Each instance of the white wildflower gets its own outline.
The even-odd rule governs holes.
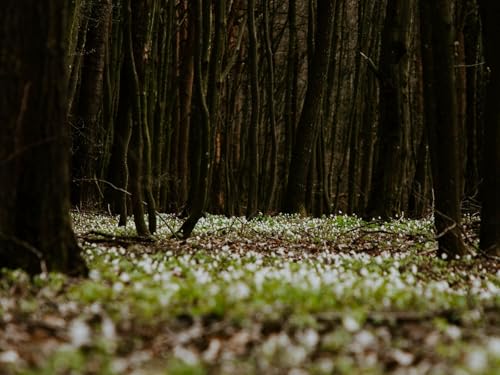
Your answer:
[[[412,364],[414,360],[414,355],[411,353],[406,352],[398,349],[396,349],[392,351],[391,356],[399,365],[404,366],[408,366]]]
[[[197,365],[199,361],[198,356],[193,350],[185,348],[185,347],[178,345],[174,347],[173,352],[174,356],[182,361],[187,364],[193,366]]]
[[[366,330],[363,330],[356,334],[354,338],[353,345],[355,345],[355,351],[360,351],[360,352],[366,349],[366,348],[373,347],[376,343],[376,337],[370,332]]]
[[[124,287],[123,283],[119,282],[115,282],[117,283],[114,283],[112,289],[113,287],[113,291],[117,292],[115,293],[121,293],[119,292],[123,291]]]
[[[116,337],[116,333],[115,326],[113,322],[110,318],[106,317],[107,318],[104,318],[102,322],[101,329],[103,337],[109,340],[114,340]]]
[[[490,338],[488,342],[488,350],[494,357],[499,358],[500,358],[500,338],[498,337],[492,337],[494,338]]]
[[[462,333],[460,328],[454,325],[451,325],[447,327],[445,332],[449,338],[450,337],[452,340],[456,340],[460,338]]]
[[[467,365],[472,371],[480,373],[485,371],[488,365],[488,361],[486,352],[482,350],[478,349],[476,349],[469,352],[466,357],[466,361]]]
[[[12,350],[8,350],[6,351],[0,352],[0,363],[14,363],[18,361],[20,359],[18,354],[16,351]]]
[[[304,331],[297,334],[297,339],[299,343],[300,343],[309,350],[311,350],[315,348],[319,341],[319,335],[317,331],[313,329],[308,329]]]
[[[69,326],[69,330],[68,334],[70,339],[71,345],[75,347],[80,347],[84,345],[89,344],[91,340],[91,332],[90,328],[87,323],[80,319],[76,319],[71,322]]]
[[[232,298],[237,299],[243,299],[247,298],[250,294],[251,293],[250,289],[245,283],[241,282],[237,282],[237,283],[230,286],[229,290],[229,294]]]
[[[342,321],[345,329],[350,332],[354,332],[359,330],[360,329],[360,325],[358,321],[354,318],[351,316],[345,316]]]

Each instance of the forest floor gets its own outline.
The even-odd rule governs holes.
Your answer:
[[[338,215],[316,219],[282,215],[274,217],[260,216],[253,220],[208,216],[199,223],[192,237],[184,241],[170,238],[182,221],[172,216],[159,216],[160,227],[153,242],[134,238],[133,225],[118,229],[115,219],[108,216],[78,213],[74,215],[74,223],[91,271],[88,279],[72,279],[59,274],[40,275],[32,281],[21,271],[4,271],[0,277],[0,374],[289,374],[500,374],[500,273],[498,260],[470,256],[448,262],[437,258],[431,220],[397,220],[387,223],[376,221],[366,222],[353,216]],[[476,240],[474,233],[478,218],[467,217],[468,240],[472,248]]]

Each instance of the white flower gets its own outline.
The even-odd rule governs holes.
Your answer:
[[[419,274],[418,273],[418,268],[414,263],[411,267],[411,272],[415,275]]]
[[[447,327],[445,332],[451,339],[456,340],[460,338],[462,333],[460,328],[454,325],[451,325]]]
[[[376,343],[376,338],[371,332],[364,330],[360,332],[355,335],[353,344],[357,345],[357,349],[361,349],[358,351],[362,351],[367,348],[370,347],[374,346]]]
[[[319,341],[319,334],[313,329],[308,329],[298,334],[297,335],[297,340],[304,346],[309,350],[311,350],[315,348]]]
[[[468,366],[472,371],[480,373],[486,370],[488,364],[487,355],[485,351],[477,349],[471,351],[467,354],[466,361],[466,362]]]
[[[494,356],[498,358],[500,358],[500,338],[498,337],[492,337],[494,338],[490,338],[488,342],[488,349],[490,353]]]
[[[89,344],[91,340],[91,331],[89,326],[84,321],[79,319],[75,319],[70,323],[68,335],[69,334],[71,345],[75,347],[80,347],[84,345]]]
[[[118,293],[122,291],[123,291],[124,287],[123,283],[119,282],[117,282],[113,284],[113,291],[117,292]]]
[[[199,360],[197,354],[193,351],[189,349],[183,347],[179,345],[175,346],[177,347],[174,347],[173,353],[175,357],[179,359],[185,363],[192,366],[197,365]]]
[[[247,298],[250,294],[251,293],[250,289],[245,283],[241,282],[237,282],[237,283],[230,286],[229,290],[229,294],[232,298],[237,299],[243,299]]]
[[[18,361],[19,360],[19,356],[17,352],[13,350],[6,350],[8,351],[0,352],[0,363],[14,363]]]
[[[222,346],[221,341],[218,339],[211,339],[208,347],[203,353],[203,357],[204,361],[211,363],[215,361],[216,360]]]
[[[401,350],[397,349],[395,349],[391,354],[392,357],[399,365],[404,366],[409,366],[414,360],[414,355],[411,353],[405,352]]]
[[[106,317],[103,320],[101,327],[102,334],[106,339],[110,340],[114,340],[116,337],[115,325],[111,319]]]
[[[359,330],[360,329],[360,325],[358,321],[351,316],[345,316],[343,319],[343,325],[346,330],[350,332],[354,332]]]

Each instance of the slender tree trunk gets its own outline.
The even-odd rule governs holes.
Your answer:
[[[196,224],[203,214],[205,209],[207,197],[207,192],[209,184],[210,166],[210,116],[207,103],[204,83],[205,79],[202,68],[204,33],[208,31],[203,28],[207,23],[203,22],[203,17],[209,17],[209,15],[203,12],[203,2],[208,0],[196,0],[194,5],[195,17],[195,43],[194,52],[195,75],[194,79],[196,92],[194,101],[196,105],[192,108],[197,112],[192,116],[200,121],[192,124],[197,127],[192,135],[193,140],[191,152],[194,153],[192,160],[198,166],[193,166],[197,171],[194,181],[191,181],[190,208],[189,215],[179,230],[179,235],[185,238],[190,236]]]
[[[375,165],[373,177],[373,187],[371,192],[370,213],[372,217],[380,216],[387,219],[402,212],[402,191],[405,186],[412,186],[405,174],[408,160],[404,158],[404,139],[407,138],[410,130],[409,73],[410,66],[409,61],[410,36],[414,5],[412,0],[388,0],[385,20],[382,35],[382,42],[379,72],[380,96],[380,115],[378,141],[379,143],[378,160]]]
[[[7,0],[2,4],[0,38],[2,44],[0,54],[0,82],[2,89],[0,96],[0,121],[2,128],[0,135],[0,180],[2,184],[0,191],[0,267],[21,268],[32,274],[48,271],[57,271],[73,275],[86,275],[87,269],[72,229],[69,213],[69,143],[67,118],[68,96],[67,44],[69,3],[65,0],[42,0],[35,3],[25,0]]]
[[[260,93],[259,80],[258,57],[258,47],[255,14],[255,0],[247,0],[248,23],[249,43],[249,75],[251,98],[251,113],[249,135],[249,152],[250,156],[249,163],[249,186],[247,208],[246,216],[250,218],[256,214],[258,209],[259,172],[260,154],[258,139],[260,123]]]
[[[328,0],[319,0],[317,7],[317,26],[315,52],[309,67],[309,80],[304,105],[298,125],[295,144],[293,149],[285,201],[285,212],[306,214],[305,203],[305,195],[308,172],[317,133],[317,124],[326,87],[334,21],[335,2]]]
[[[178,201],[181,205],[186,203],[188,195],[188,177],[189,144],[192,102],[193,98],[194,73],[195,23],[194,6],[191,1],[187,1],[185,11],[187,15],[185,30],[185,39],[181,40],[183,46],[181,59],[179,83],[180,117],[177,148],[178,146],[177,157],[178,161],[177,170],[177,174],[179,181],[177,188]]]
[[[144,142],[143,144],[141,97],[139,74],[137,68],[134,43],[133,23],[133,18],[131,0],[128,0],[126,5],[124,6],[126,50],[126,58],[130,60],[128,65],[129,69],[127,78],[132,83],[128,88],[132,91],[129,93],[131,100],[131,112],[132,130],[128,153],[129,177],[129,187],[131,195],[132,207],[137,234],[140,236],[149,236],[150,233],[145,223],[144,214],[144,200],[142,180]],[[135,39],[136,44],[138,39]]]
[[[288,178],[289,173],[288,168],[291,161],[292,151],[295,140],[295,130],[297,122],[298,113],[298,95],[299,55],[297,31],[297,0],[289,0],[288,13],[289,37],[288,43],[286,77],[286,86],[284,110],[285,133],[284,138],[285,147],[284,164],[284,177],[285,185]]]
[[[75,126],[73,133],[73,179],[73,204],[84,207],[91,207],[100,201],[99,191],[96,187],[99,177],[99,162],[102,161],[104,149],[104,133],[102,121],[105,56],[112,10],[111,0],[98,0],[93,2],[87,27],[85,51],[80,81],[80,87],[77,105],[72,120]]]
[[[267,69],[267,79],[266,86],[268,105],[268,113],[269,131],[271,139],[271,149],[269,177],[269,184],[268,189],[265,193],[265,210],[268,211],[271,209],[274,202],[277,187],[278,157],[278,149],[276,117],[275,84],[275,72],[273,51],[271,37],[271,30],[269,10],[270,4],[269,0],[263,1],[264,15],[264,33]]]
[[[454,36],[451,0],[426,0],[421,2],[421,14],[422,46],[426,125],[429,137],[434,192],[435,196],[435,225],[439,248],[438,254],[452,259],[467,252],[461,235],[460,189],[461,185],[459,178],[461,170],[459,151],[461,134],[457,116],[457,96],[455,82]]]
[[[210,140],[210,154],[213,155],[213,166],[211,169],[211,174],[216,176],[216,178],[210,178],[211,185],[209,189],[213,194],[214,199],[211,203],[210,207],[215,207],[219,212],[223,209],[224,201],[222,194],[223,178],[224,171],[222,166],[221,147],[221,140],[222,136],[221,127],[221,120],[223,117],[220,112],[221,108],[222,84],[221,79],[223,60],[225,49],[225,32],[227,28],[226,5],[226,0],[220,0],[214,3],[214,28],[213,45],[210,56],[207,87],[207,104],[210,115],[210,123],[212,130],[212,136]]]

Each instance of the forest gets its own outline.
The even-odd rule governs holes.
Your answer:
[[[0,373],[12,374],[219,373],[271,374],[392,373],[495,373],[500,367],[500,105],[500,3],[495,0],[43,0],[5,0],[0,15],[0,329]],[[22,342],[43,342],[41,354]]]

